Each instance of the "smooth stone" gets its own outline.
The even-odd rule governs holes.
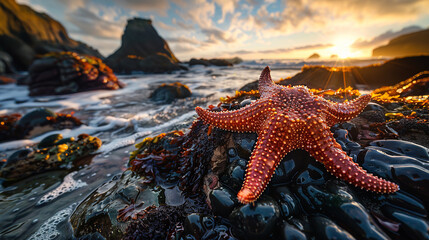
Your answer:
[[[216,215],[224,217],[228,217],[232,211],[238,204],[237,198],[236,197],[236,193],[224,186],[223,186],[216,188],[210,193],[209,197],[213,213]]]
[[[342,228],[329,219],[321,216],[312,216],[314,217],[310,217],[310,223],[315,232],[315,236],[317,236],[317,239],[326,240],[335,240],[339,239],[344,240],[355,240],[355,239],[352,235]]]
[[[230,214],[229,218],[233,227],[233,233],[236,233],[238,237],[241,237],[247,239],[259,239],[267,237],[272,233],[275,228],[280,216],[280,210],[277,204],[270,196],[264,196],[260,198],[255,202],[251,204],[247,204],[237,208]]]

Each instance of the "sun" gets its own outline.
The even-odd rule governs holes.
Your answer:
[[[355,57],[357,54],[356,52],[352,50],[351,46],[354,41],[355,40],[349,37],[339,37],[341,38],[337,38],[334,43],[334,46],[330,49],[333,55],[334,53],[335,55],[339,56],[337,57],[342,59]]]

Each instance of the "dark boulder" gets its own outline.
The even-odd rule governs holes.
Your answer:
[[[29,82],[30,96],[45,95],[53,95],[73,93],[77,92],[103,89],[108,90],[115,90],[123,87],[125,85],[119,81],[113,73],[113,71],[98,58],[86,55],[82,55],[72,52],[62,52],[58,53],[50,53],[35,61],[29,68],[30,77]]]
[[[147,19],[135,18],[128,20],[122,39],[121,47],[106,59],[106,63],[116,72],[126,73],[139,72],[145,72],[156,73],[169,72],[177,70],[185,69],[171,51],[166,41],[160,36],[152,25],[152,21]]]
[[[201,59],[192,58],[189,62],[189,64],[190,66],[197,65],[212,66],[210,65],[219,66],[233,66],[234,64],[238,64],[242,62],[243,61],[241,58],[235,57],[236,58],[225,59],[219,58],[209,59],[199,58]]]
[[[61,24],[44,13],[40,13],[25,5],[18,4],[13,0],[5,0],[0,2],[0,16],[2,16],[2,21],[0,21],[0,50],[9,54],[12,58],[15,66],[20,70],[26,70],[30,65],[37,54],[45,54],[54,51],[74,51],[79,53],[102,57],[102,55],[95,49],[81,42],[71,39],[65,29]]]
[[[189,88],[185,85],[178,82],[174,82],[176,83],[167,84],[163,84],[156,88],[154,92],[151,93],[150,98],[152,100],[156,102],[166,103],[170,103],[174,101],[175,99],[179,99],[188,97],[192,94]]]

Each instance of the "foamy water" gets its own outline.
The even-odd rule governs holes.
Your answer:
[[[5,209],[0,212],[0,235],[6,239],[67,239],[71,237],[71,230],[64,232],[70,215],[78,203],[101,184],[125,170],[129,154],[134,149],[134,145],[145,137],[174,130],[186,131],[196,117],[194,109],[197,106],[205,107],[211,104],[216,105],[220,97],[231,96],[241,87],[247,83],[257,80],[262,69],[267,65],[271,67],[273,81],[296,74],[304,64],[313,64],[334,65],[333,61],[321,62],[294,60],[258,60],[248,62],[232,67],[214,67],[192,66],[190,70],[171,74],[119,76],[119,79],[128,85],[123,89],[112,91],[96,91],[57,96],[29,97],[27,86],[0,85],[0,114],[27,113],[39,107],[44,107],[56,112],[74,113],[85,124],[75,129],[69,129],[48,132],[34,138],[0,143],[0,158],[6,158],[16,150],[36,144],[45,137],[55,133],[61,133],[64,138],[71,137],[84,133],[99,137],[104,143],[91,162],[74,172],[57,171],[39,175],[12,185],[0,187],[0,209]],[[177,82],[185,83],[192,91],[192,97],[175,101],[171,104],[164,105],[152,102],[148,98],[155,87],[163,83]],[[371,60],[364,65],[375,62]],[[360,61],[354,65],[364,64]]]

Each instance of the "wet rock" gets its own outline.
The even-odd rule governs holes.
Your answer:
[[[15,128],[16,122],[21,118],[21,114],[12,114],[8,115],[0,115],[0,142],[14,140],[12,139],[16,139]]]
[[[399,228],[397,232],[402,236],[406,236],[410,239],[414,239],[418,240],[429,239],[429,221],[423,218],[411,215],[408,213],[399,209],[396,209],[390,206],[386,205],[381,208],[384,215],[389,218],[399,223]]]
[[[176,239],[184,240],[195,239],[207,240],[212,239],[222,239],[231,240],[236,239],[231,233],[229,225],[221,218],[204,215],[198,214],[191,214],[186,217],[183,226],[183,230],[177,235]]]
[[[150,98],[153,101],[161,103],[168,104],[172,102],[176,99],[182,99],[191,96],[191,90],[185,85],[178,82],[174,82],[176,83],[167,84],[163,84],[158,87],[151,93]]]
[[[106,59],[106,63],[116,72],[125,73],[140,72],[159,73],[170,72],[187,68],[181,66],[179,61],[172,52],[169,47],[167,42],[159,35],[153,26],[150,19],[133,18],[128,20],[124,33],[122,37],[121,47]]]
[[[12,58],[8,53],[1,51],[0,52],[0,74],[14,73],[15,71],[15,70],[12,63],[13,63],[13,59]]]
[[[333,182],[327,187],[331,190],[327,190],[313,185],[301,186],[297,189],[298,196],[305,209],[312,212],[320,212],[324,214],[334,221],[337,224],[346,230],[358,239],[389,239],[387,235],[380,229],[363,206],[358,202],[354,198],[347,190],[347,188],[340,188]]]
[[[349,233],[327,218],[320,216],[312,216],[314,217],[310,217],[310,221],[311,225],[314,230],[315,236],[317,236],[317,239],[330,240],[342,239],[343,240],[354,240],[355,238]]]
[[[92,56],[79,54],[72,52],[61,52],[57,53],[50,53],[45,55],[40,59],[34,61],[30,67],[29,71],[30,77],[29,87],[30,91],[30,96],[51,95],[56,95],[73,93],[85,91],[98,90],[115,90],[124,87],[124,84],[120,82],[109,67],[103,63],[101,59]]]
[[[428,163],[412,157],[402,155],[390,154],[380,151],[382,149],[369,149],[366,151],[361,153],[358,158],[359,163],[367,170],[383,178],[388,179],[398,184],[402,190],[412,193],[421,199],[424,200],[429,198],[429,167]]]
[[[41,149],[27,150],[20,150],[12,155],[0,170],[0,177],[5,179],[8,181],[17,181],[36,174],[52,170],[65,169],[69,168],[79,160],[90,155],[98,149],[101,145],[101,140],[92,136],[81,134],[76,141],[74,141]]]
[[[126,171],[122,174],[117,176],[99,187],[84,200],[80,204],[76,209],[71,216],[70,221],[74,229],[75,236],[78,237],[98,232],[107,239],[120,239],[124,236],[126,228],[130,225],[130,221],[124,223],[118,219],[118,211],[134,203],[144,203],[138,211],[142,211],[152,205],[159,206],[159,193],[152,191],[148,186],[139,183],[140,177],[130,171]]]
[[[376,150],[377,149],[393,155],[403,155],[416,158],[423,161],[428,162],[429,162],[429,149],[420,145],[413,143],[405,141],[397,140],[377,140],[379,141],[374,141],[370,143],[370,146],[374,146]]]
[[[232,211],[237,205],[238,207],[238,202],[236,196],[236,192],[229,189],[225,186],[221,186],[213,190],[209,195],[210,203],[212,210],[215,215],[224,217],[228,217]]]
[[[351,137],[348,131],[344,129],[336,129],[338,130],[334,130],[334,136],[338,144],[339,143],[341,146],[342,150],[346,152],[348,155],[354,157],[351,155],[357,156],[361,148],[361,145],[351,140]]]
[[[17,83],[16,82],[16,80],[14,78],[6,76],[1,76],[0,74],[0,85],[7,84]],[[0,66],[1,68],[1,63]]]
[[[202,59],[204,58],[198,59],[193,58],[189,61],[189,65],[191,66],[196,65],[201,65],[208,66],[212,65],[217,66],[232,66],[233,64],[229,61],[225,59]]]
[[[304,240],[308,239],[305,234],[298,229],[294,226],[286,222],[284,222],[281,233],[282,239],[289,240],[289,239],[294,240]]]
[[[24,4],[20,4],[13,0],[0,1],[0,14],[4,20],[1,26],[0,47],[12,58],[17,70],[27,70],[36,56],[42,54],[55,51],[72,51],[84,54],[87,54],[101,58],[103,57],[97,50],[79,41],[76,41],[70,38],[63,25],[58,22],[45,13],[42,14],[38,11],[33,10],[30,6]]]
[[[272,234],[274,229],[276,225],[279,220],[280,214],[280,210],[276,202],[270,197],[266,196],[262,196],[254,205],[248,204],[242,206],[236,209],[230,214],[229,218],[233,227],[233,231],[240,237],[246,239],[259,239],[268,237]]]
[[[425,208],[424,203],[415,197],[402,191],[398,191],[398,192],[391,194],[386,195],[382,195],[378,197],[378,200],[382,202],[380,206],[388,205],[406,211],[410,214],[417,215],[421,217],[427,217],[427,211]]]
[[[293,216],[297,215],[301,212],[299,208],[300,208],[299,202],[296,198],[291,190],[286,186],[279,186],[281,187],[276,187],[273,194],[280,204],[281,214],[282,216],[285,220],[290,218]]]
[[[70,114],[55,113],[47,109],[43,108],[39,108],[28,113],[21,118],[16,123],[14,127],[14,139],[31,138],[52,130],[71,129],[76,127],[82,125],[81,121]]]

